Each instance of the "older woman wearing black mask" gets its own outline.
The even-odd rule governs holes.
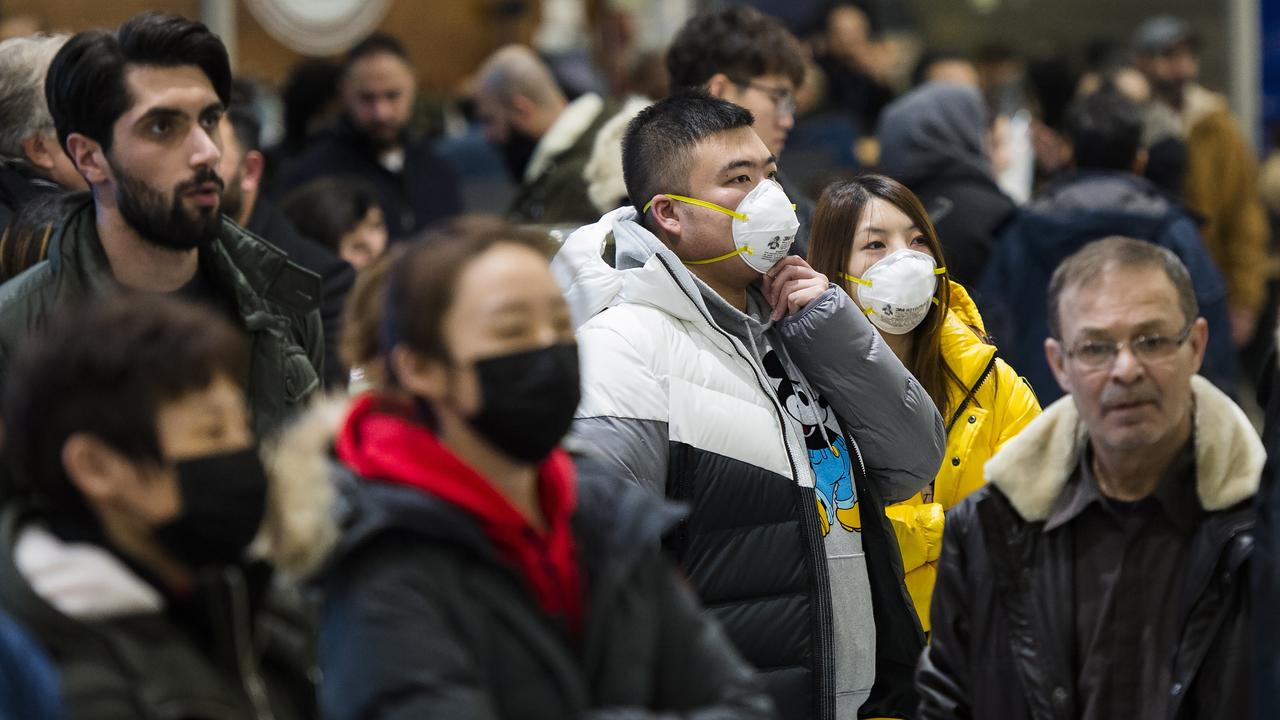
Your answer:
[[[987,140],[988,120],[983,100],[974,87],[935,81],[918,88],[890,104],[881,116],[877,134],[880,147],[880,171],[908,186],[923,202],[942,242],[952,277],[966,287],[977,284],[997,233],[1016,210],[1014,202],[1001,191],[994,180]]]

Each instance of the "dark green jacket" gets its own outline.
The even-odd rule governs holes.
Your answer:
[[[542,224],[586,224],[596,221],[602,213],[595,206],[588,195],[588,182],[585,177],[585,167],[591,158],[597,133],[603,125],[619,112],[619,106],[612,102],[604,102],[596,116],[568,147],[550,156],[537,177],[522,184],[508,214],[514,222]]]
[[[225,218],[217,240],[201,259],[202,267],[208,268],[218,294],[231,299],[239,326],[247,333],[250,343],[248,398],[258,436],[262,438],[278,427],[318,389],[323,368],[323,337],[320,317],[321,281],[316,275],[289,262],[285,253]],[[88,202],[69,216],[49,245],[48,258],[0,287],[0,386],[6,377],[8,363],[27,334],[44,326],[52,313],[96,300],[120,290],[97,234],[93,202]]]
[[[57,578],[28,578],[18,569],[14,554],[22,532],[36,517],[12,502],[0,516],[0,606],[27,629],[46,650],[58,671],[64,700],[72,720],[309,720],[316,717],[314,620],[296,594],[282,591],[272,582],[269,569],[262,564],[205,571],[197,576],[193,603],[181,622],[163,608],[121,607],[103,599],[98,608],[83,607],[85,600],[79,597],[77,617],[62,613],[31,587],[42,584],[55,595],[75,592]],[[86,546],[72,542],[63,553],[38,565],[43,568],[61,566],[61,580],[71,573],[65,567],[74,565],[78,584],[108,588],[105,578],[129,576],[130,569],[106,570],[101,563],[88,563],[72,549]]]

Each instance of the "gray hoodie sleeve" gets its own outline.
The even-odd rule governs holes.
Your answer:
[[[853,435],[863,455],[871,481],[878,482],[887,504],[906,500],[935,478],[945,453],[946,439],[943,421],[931,399],[844,291],[834,286],[807,307],[784,320],[779,327],[789,355],[809,383],[825,397]]]

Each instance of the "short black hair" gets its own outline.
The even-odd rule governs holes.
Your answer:
[[[80,133],[95,140],[106,150],[111,148],[113,124],[133,103],[124,79],[128,65],[171,67],[194,65],[203,70],[224,107],[230,103],[232,76],[228,55],[222,41],[203,24],[176,15],[149,11],[134,16],[121,25],[115,33],[100,29],[86,31],[73,36],[54,57],[48,72],[45,88],[46,99],[63,148],[70,133]]]
[[[630,201],[642,217],[647,202],[655,195],[666,192],[686,194],[692,149],[710,135],[753,125],[754,119],[749,111],[735,104],[715,98],[702,89],[685,90],[647,107],[629,122],[622,143],[624,181]]]
[[[337,255],[342,236],[354,229],[368,214],[371,209],[378,206],[376,190],[362,178],[354,176],[332,176],[318,178],[302,185],[287,194],[280,204],[280,208],[301,234],[318,242]]]
[[[257,85],[247,80],[238,78],[233,82],[230,103],[226,113],[242,153],[261,150],[262,125],[255,104],[258,94]]]
[[[118,296],[64,313],[46,331],[25,341],[6,378],[3,406],[5,453],[15,485],[12,489],[55,512],[83,510],[82,501],[66,475],[60,455],[67,439],[75,433],[90,433],[135,462],[163,462],[156,421],[162,406],[208,387],[221,374],[239,383],[247,372],[247,349],[242,335],[215,311],[182,301],[146,293],[122,293]]]
[[[716,73],[722,73],[736,82],[746,82],[765,75],[777,74],[787,76],[797,88],[804,80],[805,64],[799,42],[778,20],[749,7],[735,6],[700,14],[690,19],[677,34],[667,53],[667,65],[673,89],[704,86]]]
[[[368,36],[352,47],[343,58],[341,68],[343,75],[358,61],[364,58],[378,54],[390,54],[400,58],[408,63],[409,59],[407,51],[402,42],[394,36],[384,33],[375,33]]]
[[[1139,107],[1111,84],[1105,84],[1102,88],[1081,100],[1071,113],[1068,124],[1069,135],[1073,146],[1076,167],[1084,169],[1131,171],[1141,146],[1143,119]]]

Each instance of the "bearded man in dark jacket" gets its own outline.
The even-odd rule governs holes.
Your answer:
[[[933,637],[918,666],[920,718],[1237,718],[1254,716],[1249,584],[1253,537],[1253,502],[1266,455],[1246,415],[1212,384],[1197,375],[1209,337],[1186,269],[1170,251],[1132,238],[1108,238],[1089,245],[1058,268],[1049,287],[1051,334],[1044,347],[1057,380],[1070,395],[1052,405],[985,466],[989,485],[949,512],[932,609]]]

